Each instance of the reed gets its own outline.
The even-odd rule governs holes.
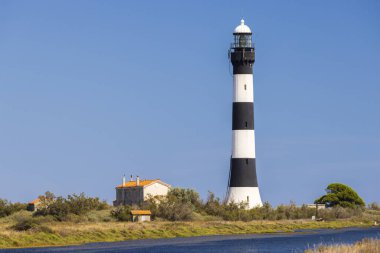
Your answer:
[[[328,245],[320,245],[313,248],[314,249],[309,249],[304,252],[307,253],[380,253],[380,240],[378,239],[364,239],[354,244],[350,244]]]

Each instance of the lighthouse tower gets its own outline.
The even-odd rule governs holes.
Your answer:
[[[253,65],[255,60],[255,50],[252,41],[252,33],[249,27],[244,24],[244,20],[241,20],[241,24],[234,29],[234,41],[231,46],[230,51],[230,59],[233,66],[233,93],[232,128],[232,154],[230,164],[230,171],[227,198],[227,202],[239,203],[243,202],[247,203],[249,208],[262,206],[262,203],[259,191],[256,173],[254,121]]]

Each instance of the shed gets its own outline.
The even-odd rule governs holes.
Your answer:
[[[134,222],[139,222],[150,221],[151,219],[151,211],[149,210],[131,210],[132,220]]]

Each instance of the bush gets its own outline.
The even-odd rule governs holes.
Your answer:
[[[239,220],[243,221],[262,220],[282,220],[309,219],[316,214],[316,209],[304,205],[300,207],[291,202],[289,205],[280,205],[274,209],[268,202],[264,203],[262,207],[247,209],[246,203],[227,203],[223,202],[210,191],[206,202],[203,204],[197,193],[191,190],[175,188],[169,192],[167,196],[155,197],[151,197],[141,206],[145,209],[151,210],[152,214],[152,219],[159,218],[172,221],[191,220],[198,216],[192,214],[194,213],[209,216],[219,217],[227,221],[235,221]],[[337,219],[348,218],[361,215],[361,208],[330,208],[319,211],[319,217],[326,219]]]
[[[4,199],[0,199],[0,218],[3,217],[9,216],[10,215],[21,210],[26,210],[27,204],[17,203],[12,204],[12,203]]]
[[[35,232],[53,233],[53,231],[52,229],[48,227],[43,225],[44,221],[40,219],[38,219],[31,217],[22,217],[17,221],[15,225],[12,226],[12,230],[13,229],[17,231],[27,231],[31,230]]]
[[[380,206],[375,202],[373,202],[369,204],[368,207],[369,209],[374,210],[380,211]]]
[[[216,198],[214,193],[210,192],[208,192],[208,196],[207,200],[202,209],[206,214],[216,216],[221,216],[221,211],[222,213],[221,207],[221,203],[219,198]]]
[[[192,215],[193,209],[191,204],[189,203],[183,203],[175,201],[169,200],[167,200],[159,205],[158,212],[154,215],[157,217],[172,221],[177,221],[190,220],[192,219]]]
[[[338,206],[335,207],[318,210],[318,216],[319,218],[323,218],[325,220],[329,220],[344,219],[353,217],[357,217],[362,215],[362,209],[360,208],[345,208]]]
[[[79,194],[81,195],[72,194],[74,195],[69,195],[66,201],[68,205],[69,212],[78,215],[82,215],[87,213],[91,211],[92,210],[103,210],[108,208],[108,204],[104,201],[100,201],[96,196],[96,198],[86,197],[84,193]]]
[[[52,193],[47,192],[44,196],[40,196],[41,202],[42,207],[35,212],[35,216],[45,216],[50,215],[57,219],[58,221],[62,221],[70,219],[72,220],[81,220],[81,218],[75,219],[73,217],[73,215],[80,216],[87,215],[90,211],[97,210],[101,210],[108,209],[108,205],[105,201],[100,201],[99,198],[86,197],[84,193],[77,195],[76,194],[70,195],[66,198],[60,197],[55,197]]]
[[[203,212],[206,214],[221,217],[225,220],[232,221],[240,220],[244,221],[259,220],[284,220],[305,219],[309,219],[316,214],[316,209],[307,207],[306,205],[299,207],[294,203],[290,203],[289,205],[280,205],[274,209],[268,202],[264,203],[262,207],[258,207],[250,209],[246,209],[246,207],[243,203],[239,204],[229,203],[221,203],[219,199],[217,199],[213,193],[210,192],[207,200],[203,207]],[[329,220],[336,219],[350,218],[351,217],[360,216],[362,212],[361,208],[331,208],[319,210],[319,217]]]
[[[202,204],[199,194],[194,190],[193,189],[173,188],[168,192],[167,197],[167,199],[172,202],[177,202],[179,203],[191,205],[192,209],[197,209],[201,208]]]
[[[168,193],[166,196],[156,196],[154,197],[150,196],[147,201],[144,202],[141,207],[144,209],[149,209],[152,213],[151,219],[161,218],[169,221],[193,220],[193,211],[195,211],[202,208],[202,203],[200,199],[199,194],[195,191],[191,189],[173,188]]]
[[[116,220],[121,221],[130,221],[132,220],[131,211],[131,207],[129,206],[119,206],[112,210],[111,211],[111,216],[115,218]]]
[[[36,216],[45,216],[50,215],[52,216],[59,221],[63,221],[67,217],[70,212],[69,204],[68,204],[67,200],[62,197],[57,197],[54,201],[43,207],[37,210],[34,214]]]
[[[31,217],[27,218],[24,218],[19,220],[16,224],[12,226],[13,229],[17,231],[25,231],[30,230],[34,228],[35,228],[40,225],[40,222],[39,222]]]

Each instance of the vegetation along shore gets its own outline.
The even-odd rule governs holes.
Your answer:
[[[351,227],[366,227],[375,225],[380,223],[380,208],[375,202],[366,207],[356,205],[345,207],[338,204],[328,208],[317,210],[306,205],[298,206],[294,203],[273,207],[267,202],[261,207],[246,210],[244,203],[236,204],[223,202],[210,193],[206,201],[202,201],[198,193],[193,190],[187,189],[173,188],[166,197],[150,198],[139,206],[124,206],[112,207],[97,198],[88,197],[83,194],[64,197],[57,197],[48,192],[40,198],[42,203],[36,211],[32,212],[26,210],[27,204],[13,203],[0,199],[0,248],[54,246],[71,245],[95,242],[109,242],[138,239],[183,237],[215,235],[266,233],[292,232],[302,229],[316,229],[329,228],[333,229]],[[131,209],[139,209],[150,210],[152,214],[152,222],[131,222]],[[312,221],[311,217],[317,215],[317,219]]]

